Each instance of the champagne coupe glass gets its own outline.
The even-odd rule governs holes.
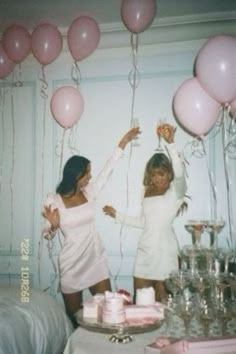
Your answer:
[[[182,320],[183,320],[185,331],[186,338],[187,337],[189,337],[189,333],[190,325],[193,315],[194,311],[194,307],[195,309],[193,302],[188,299],[184,299],[183,302],[180,302],[177,307],[177,312]]]
[[[201,245],[201,236],[205,228],[205,221],[189,220],[185,225],[186,230],[192,234],[192,242],[195,248],[199,250],[202,248]]]
[[[181,295],[183,295],[184,290],[189,283],[190,281],[188,276],[188,272],[187,271],[179,270],[180,271],[175,271],[171,272],[169,276],[172,280],[175,285],[180,292]]]
[[[139,122],[139,118],[132,118],[131,123],[131,128],[135,128],[140,126]],[[131,143],[132,147],[136,147],[140,146],[139,140],[137,136],[135,139],[133,139]]]
[[[209,233],[210,237],[210,247],[214,249],[217,249],[218,247],[218,235],[221,231],[225,225],[225,221],[221,219],[222,220],[211,220],[207,221],[206,226],[206,231]]]
[[[201,308],[199,316],[200,321],[203,327],[204,335],[205,337],[209,337],[210,329],[210,324],[214,321],[215,315],[213,309],[209,307],[207,303],[205,303],[203,307],[204,308]]]
[[[165,120],[159,120],[156,127],[156,131],[158,139],[158,146],[156,150],[155,148],[155,151],[159,151],[159,152],[163,151],[163,148],[161,147],[162,131],[162,125],[165,124]]]
[[[221,327],[221,334],[222,336],[226,335],[227,331],[227,325],[229,321],[230,319],[231,321],[231,308],[228,307],[226,303],[222,304],[224,305],[221,305],[217,308],[216,315]]]

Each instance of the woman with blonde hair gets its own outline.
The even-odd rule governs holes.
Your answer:
[[[144,197],[142,203],[142,211],[140,217],[133,217],[122,214],[114,209],[113,207],[108,205],[103,208],[104,213],[114,218],[119,222],[126,225],[142,228],[142,232],[139,239],[136,254],[133,274],[134,284],[134,298],[138,288],[153,287],[155,291],[156,300],[160,301],[166,296],[165,281],[171,272],[178,269],[178,254],[179,252],[177,239],[174,231],[173,224],[176,216],[181,208],[186,205],[184,198],[186,191],[185,169],[182,161],[173,143],[174,141],[175,128],[168,124],[163,124],[160,134],[167,143],[166,148],[168,156],[164,153],[160,152],[154,154],[146,164],[143,182],[144,188]]]

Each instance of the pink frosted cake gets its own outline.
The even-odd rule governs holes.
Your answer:
[[[131,305],[125,307],[126,322],[130,325],[142,325],[155,322],[155,321],[162,320],[164,317],[164,311],[162,306],[154,305]]]
[[[100,322],[102,319],[102,312],[104,300],[104,295],[102,294],[97,294],[90,299],[84,302],[83,307],[83,318],[91,322]]]
[[[119,294],[106,292],[105,295],[105,301],[103,307],[102,316],[102,320],[104,323],[111,324],[117,324],[125,322],[125,313],[123,301],[123,297]]]
[[[145,288],[137,289],[136,294],[136,304],[139,305],[153,305],[155,302],[155,292],[153,288],[154,287],[147,287],[149,288]]]

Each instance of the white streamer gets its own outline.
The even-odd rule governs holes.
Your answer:
[[[136,94],[136,90],[139,84],[140,78],[138,67],[138,42],[139,38],[138,34],[132,33],[131,36],[132,59],[132,63],[133,67],[128,76],[128,80],[132,89],[131,113],[130,120],[130,125],[132,128],[132,123],[134,119],[134,109]],[[124,226],[125,226],[123,221],[120,228],[119,236],[120,244],[120,256],[121,258],[119,267],[117,272],[114,277],[115,288],[118,289],[117,280],[118,277],[120,273],[124,257],[123,250],[122,237]],[[124,214],[126,215],[128,210],[129,202],[129,171],[132,154],[133,148],[132,142],[130,145],[128,161],[128,165],[126,177],[127,184],[126,193],[126,205]]]
[[[229,154],[228,150],[224,148],[223,151],[223,155],[224,167],[226,184],[227,198],[228,221],[229,223],[230,243],[232,248],[234,252],[234,257],[236,257],[236,238],[234,225],[233,218],[233,212],[232,208],[233,202],[232,198],[233,194],[231,190],[232,186],[232,182],[231,177],[229,163]],[[224,116],[222,134],[222,143],[223,147],[227,147],[229,145],[228,138],[227,124],[226,119],[229,118],[229,109],[228,111],[226,107],[224,110]]]

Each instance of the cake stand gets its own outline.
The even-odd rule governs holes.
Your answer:
[[[82,309],[77,312],[76,317],[77,322],[81,327],[86,329],[90,331],[103,333],[112,335],[108,338],[111,342],[122,343],[130,343],[133,339],[131,334],[139,334],[156,330],[160,328],[165,320],[159,320],[151,322],[153,323],[148,323],[140,325],[130,325],[126,323],[118,324],[114,324],[114,325],[101,322],[95,320],[91,320],[83,318],[83,311]]]

